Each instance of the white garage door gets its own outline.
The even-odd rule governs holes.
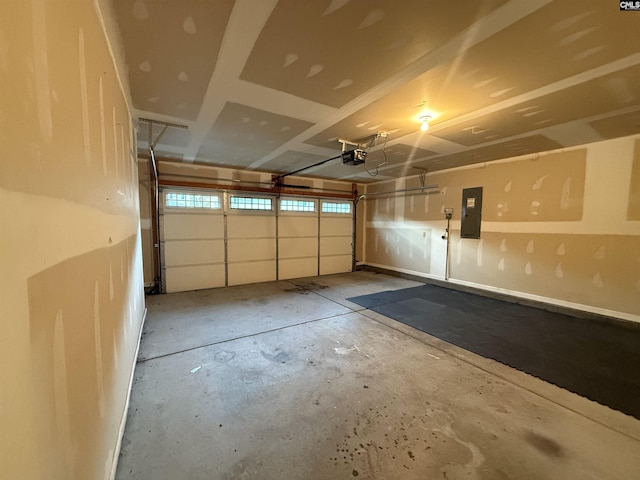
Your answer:
[[[319,269],[319,275],[347,272],[352,271],[352,233],[353,223],[352,203],[348,201],[335,201],[321,200],[320,222]]]
[[[163,270],[164,288],[166,292],[173,292],[217,287],[225,285],[224,217],[223,213],[222,192],[165,192],[161,219],[161,251],[163,255]]]
[[[275,197],[261,197],[250,195],[240,195],[230,194],[227,219],[228,285],[235,285],[276,280],[276,230]]]
[[[304,277],[352,271],[352,202],[309,198],[283,197],[212,191],[165,190],[161,219],[161,248],[163,259],[164,291],[172,292]]]
[[[278,279],[287,279],[314,276],[318,274],[318,246],[319,242],[318,229],[318,203],[317,199],[287,198],[280,198],[279,203],[278,232]]]

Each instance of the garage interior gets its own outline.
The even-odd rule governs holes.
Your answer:
[[[8,0],[0,17],[0,119],[3,159],[0,163],[0,310],[1,314],[0,467],[4,477],[32,479],[441,478],[446,479],[637,478],[640,438],[638,357],[640,348],[640,14],[630,2],[535,0],[484,0],[476,2],[361,0],[183,0]],[[455,296],[445,303],[431,287]],[[546,374],[568,371],[563,380]]]

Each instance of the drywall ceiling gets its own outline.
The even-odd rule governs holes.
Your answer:
[[[478,0],[471,2],[444,0],[112,0],[113,39],[123,53],[135,116],[188,126],[185,131],[170,127],[155,146],[156,157],[176,161],[282,174],[338,155],[342,147],[338,139],[356,140],[387,131],[386,141],[380,136],[363,166],[345,166],[338,160],[304,172],[313,176],[361,182],[369,182],[418,173],[414,166],[431,171],[555,149],[640,133],[640,11],[619,11],[619,2],[596,0]],[[148,150],[149,126],[139,122],[138,145],[141,156]],[[429,131],[420,131],[420,115],[433,115]],[[153,139],[161,130],[156,125],[150,135]]]

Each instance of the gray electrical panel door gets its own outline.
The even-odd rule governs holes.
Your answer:
[[[462,196],[461,221],[461,238],[480,238],[481,224],[482,200],[483,187],[475,187],[463,189]]]

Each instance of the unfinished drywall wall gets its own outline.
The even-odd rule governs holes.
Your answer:
[[[0,18],[0,117],[1,152],[0,173],[0,386],[0,468],[2,479],[107,479],[113,472],[144,311],[143,283],[139,226],[137,169],[135,163],[131,118],[96,4],[89,0],[66,2],[35,0],[3,3]]]
[[[640,321],[640,223],[636,217],[640,207],[638,192],[640,139],[635,136],[522,158],[509,159],[426,175],[426,185],[437,184],[439,193],[432,195],[417,193],[372,197],[366,201],[366,263],[434,278],[444,278],[446,252],[444,207],[455,209],[451,225],[450,264],[450,281],[604,314]],[[461,189],[481,185],[484,190],[481,239],[460,239]],[[368,193],[421,186],[416,176],[369,185]]]
[[[222,185],[240,185],[244,187],[271,188],[273,173],[267,172],[251,171],[217,167],[204,164],[197,164],[181,163],[163,159],[157,157],[157,165],[160,178],[165,181],[207,183]],[[309,194],[319,194],[323,191],[351,195],[353,183],[344,181],[337,181],[306,176],[291,176],[286,178],[286,184],[302,186],[309,189]],[[359,184],[358,189],[363,190],[363,186]]]

